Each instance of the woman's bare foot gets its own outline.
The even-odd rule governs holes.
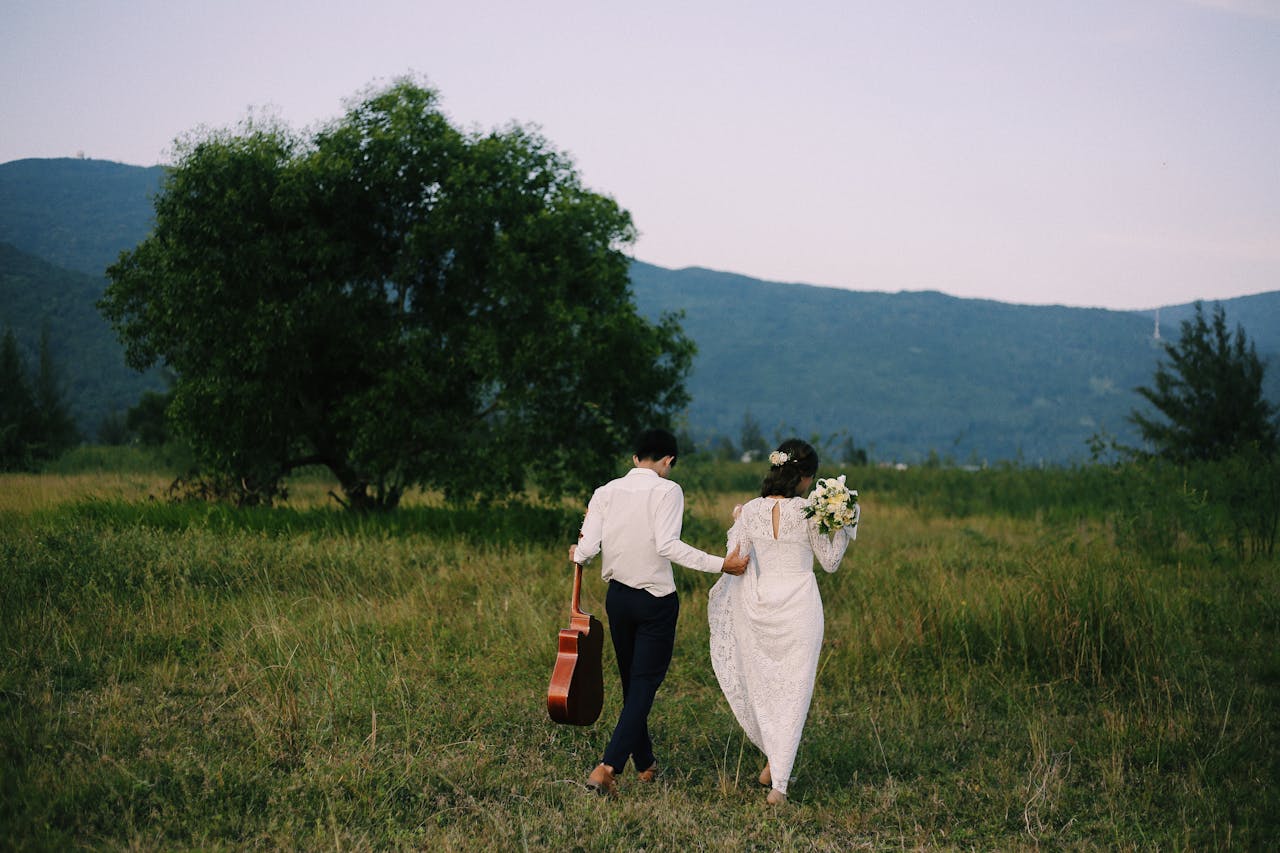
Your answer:
[[[759,776],[759,781],[761,785],[770,786],[772,783],[771,770],[768,761]]]
[[[771,789],[767,797],[767,803],[771,805],[777,805],[783,803],[787,798],[785,793],[776,789]]]

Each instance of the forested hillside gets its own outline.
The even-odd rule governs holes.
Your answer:
[[[636,262],[632,276],[642,308],[685,311],[685,328],[700,346],[691,383],[690,423],[710,432],[737,436],[748,410],[769,436],[777,432],[848,433],[860,447],[869,447],[874,458],[916,461],[933,452],[961,463],[990,463],[999,460],[1060,463],[1087,458],[1089,437],[1102,432],[1129,444],[1138,441],[1126,415],[1143,403],[1133,389],[1150,383],[1164,343],[1177,338],[1181,320],[1191,315],[1191,305],[1161,308],[1161,340],[1155,339],[1154,313],[1023,305],[951,297],[937,292],[876,293],[768,282],[704,269],[668,270]],[[1266,384],[1269,399],[1280,400],[1280,291],[1223,301],[1230,324],[1241,323],[1271,365]]]
[[[637,303],[646,315],[681,310],[686,331],[699,344],[685,426],[700,440],[722,434],[737,442],[747,413],[771,439],[775,432],[848,436],[878,460],[920,461],[933,453],[962,462],[1066,462],[1087,457],[1087,438],[1101,430],[1127,441],[1134,439],[1125,416],[1140,402],[1133,388],[1150,382],[1161,347],[1154,339],[1153,313],[1020,305],[951,297],[935,292],[862,292],[765,281],[702,269],[670,270],[636,261],[631,274]],[[30,352],[46,322],[66,375],[71,406],[89,436],[104,416],[133,404],[144,389],[162,387],[158,375],[139,377],[124,365],[121,350],[94,307],[104,285],[102,273],[119,255],[142,239],[151,227],[151,199],[163,180],[163,169],[71,159],[17,161],[0,165],[0,243],[0,291],[0,326],[10,326]],[[1230,323],[1241,323],[1272,365],[1267,385],[1271,399],[1280,399],[1280,296],[1280,291],[1224,301]],[[1188,305],[1161,308],[1163,339],[1175,339]]]
[[[1255,344],[1260,354],[1269,354],[1276,360],[1271,371],[1280,378],[1280,290],[1262,294],[1221,301],[1233,329],[1236,322],[1244,325],[1250,338]],[[1181,322],[1190,318],[1193,313],[1194,304],[1160,307],[1158,314],[1161,337],[1166,340],[1177,340]],[[1154,332],[1157,311],[1140,312],[1147,318]]]
[[[66,400],[82,434],[92,439],[105,415],[122,414],[137,402],[144,391],[161,389],[164,383],[156,370],[141,375],[125,366],[122,350],[113,332],[94,306],[104,287],[104,278],[58,267],[0,241],[0,334],[11,329],[28,363],[34,364],[42,330],[48,325],[51,353],[65,383]]]
[[[73,159],[27,159],[0,164],[0,240],[63,268],[101,277],[122,251],[137,244],[149,231],[153,216],[152,199],[164,176],[163,167],[144,168],[106,161]]]
[[[704,270],[671,271],[636,263],[632,275],[642,307],[685,310],[685,328],[701,347],[692,383],[691,423],[734,436],[748,411],[770,433],[779,428],[827,433],[847,430],[859,446],[870,446],[873,457],[914,460],[934,451],[962,462],[993,462],[998,459],[1066,461],[1087,456],[1086,439],[1101,429],[1127,436],[1126,413],[1137,403],[1132,388],[1150,378],[1158,354],[1147,319],[1125,312],[1011,305],[924,292],[887,294],[773,283]]]

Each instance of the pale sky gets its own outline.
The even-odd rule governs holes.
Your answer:
[[[587,185],[629,209],[640,232],[634,257],[665,267],[703,266],[765,279],[881,291],[926,290],[1019,303],[1138,308],[1280,290],[1280,0],[850,0],[593,2],[574,0],[0,0],[0,160],[78,155],[142,165],[170,162],[172,140],[201,126],[231,128],[253,111],[272,113],[299,129],[338,117],[352,95],[410,72],[441,90],[445,111],[461,127],[484,130],[513,121],[537,126],[556,147],[572,155]]]

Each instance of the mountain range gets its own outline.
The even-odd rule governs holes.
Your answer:
[[[688,385],[693,400],[682,418],[686,429],[701,440],[724,435],[736,442],[747,420],[757,423],[768,437],[796,434],[851,441],[879,460],[919,461],[934,455],[969,463],[1067,463],[1087,458],[1087,439],[1102,431],[1128,443],[1136,441],[1126,415],[1143,404],[1134,388],[1150,383],[1165,341],[1174,340],[1192,305],[1172,305],[1144,312],[1012,304],[925,292],[883,293],[767,281],[699,268],[673,270],[634,261],[631,278],[637,306],[648,317],[675,310],[699,350]],[[28,354],[34,354],[42,327],[50,327],[54,358],[63,366],[70,403],[87,435],[109,414],[124,412],[146,390],[164,387],[158,371],[139,376],[124,364],[120,346],[94,306],[105,285],[104,269],[147,235],[164,170],[94,160],[36,159],[0,163],[0,329],[10,328]],[[1280,291],[1222,301],[1231,324],[1240,323],[1268,363],[1267,396],[1280,401]]]

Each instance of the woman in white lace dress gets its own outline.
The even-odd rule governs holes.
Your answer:
[[[771,456],[771,467],[762,484],[760,497],[735,510],[735,522],[728,534],[729,549],[739,545],[751,557],[746,572],[739,577],[723,576],[710,591],[708,604],[711,660],[723,692],[749,739],[765,754],[767,761],[759,782],[770,787],[768,803],[784,801],[811,699],[824,632],[822,603],[813,569],[814,556],[827,573],[836,571],[849,543],[856,535],[856,524],[827,535],[818,531],[817,520],[804,517],[803,509],[817,473],[818,459],[813,447],[799,439],[788,439]]]

